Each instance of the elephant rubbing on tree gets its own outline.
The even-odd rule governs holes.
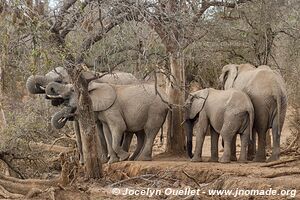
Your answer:
[[[192,162],[197,162],[202,161],[202,149],[205,136],[208,129],[210,127],[211,137],[211,161],[217,161],[225,163],[229,162],[236,159],[235,151],[232,155],[232,144],[233,139],[237,134],[241,134],[241,152],[239,160],[243,162],[247,161],[247,149],[249,141],[252,137],[252,129],[254,118],[254,111],[253,106],[248,96],[241,91],[233,89],[224,91],[208,88],[191,93],[185,103],[186,111],[186,120],[187,148],[189,156],[192,157]],[[196,146],[194,156],[192,153],[192,142],[193,128],[196,123],[198,123],[198,128],[196,135]],[[219,160],[218,155],[218,145],[219,133],[224,141],[224,151],[223,155]]]
[[[166,118],[168,111],[168,105],[163,102],[167,102],[167,95],[161,90],[156,88],[154,84],[119,85],[103,83],[91,82],[88,89],[90,97],[92,101],[92,106],[97,120],[101,121],[110,157],[109,159],[109,163],[126,160],[129,156],[129,153],[123,150],[120,144],[124,132],[135,132],[144,135],[145,138],[140,152],[136,156],[135,160],[152,160],[152,147],[155,138],[159,130],[162,126]],[[65,115],[73,115],[77,106],[77,98],[71,85],[62,84],[55,82],[48,84],[46,89],[47,95],[56,96],[65,100],[66,110],[64,116],[60,115],[61,112],[56,113],[60,116],[53,115],[56,120],[52,122],[54,126],[66,117]]]
[[[45,94],[45,89],[49,83],[54,82],[65,84],[70,84],[70,78],[68,74],[66,69],[62,67],[57,67],[52,70],[45,75],[33,75],[28,78],[26,84],[27,90],[32,94]],[[106,74],[99,74],[100,78],[97,78],[94,73],[89,71],[85,71],[87,72],[83,72],[86,79],[95,79],[94,81],[99,83],[104,82],[115,84],[131,84],[139,82],[132,74],[124,72],[117,71],[112,73]],[[75,131],[78,150],[80,157],[80,163],[83,164],[84,160],[82,149],[82,145],[80,131],[78,121],[72,116],[67,116],[68,111],[62,110],[60,115],[66,115],[65,118],[60,120],[60,124],[57,124],[57,129],[62,128],[67,120],[74,121],[74,131]],[[107,151],[106,143],[104,137],[103,130],[101,122],[96,121],[98,131],[101,142],[102,152],[106,155]],[[62,105],[65,101],[64,99],[56,96],[46,95],[45,98],[51,100],[51,104],[54,106]],[[132,137],[132,133],[125,137],[129,141],[124,141],[124,148],[127,148],[129,145]],[[107,156],[102,156],[102,162],[107,162]],[[138,142],[143,140],[142,136],[138,135]]]
[[[246,93],[250,98],[254,108],[255,114],[254,126],[253,130],[257,132],[258,136],[258,148],[254,160],[258,162],[264,162],[266,159],[266,134],[269,129],[272,128],[273,144],[272,154],[268,161],[278,160],[280,155],[280,137],[285,118],[287,106],[287,96],[286,87],[283,79],[278,72],[265,65],[257,67],[257,68],[250,64],[244,64],[238,65],[234,64],[230,64],[223,67],[222,72],[219,78],[225,90],[232,88],[240,90]],[[253,146],[248,147],[254,152],[255,150],[255,139],[256,133],[253,133]]]

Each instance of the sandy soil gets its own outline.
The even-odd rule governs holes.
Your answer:
[[[210,136],[206,136],[203,152],[204,162],[193,163],[185,156],[170,156],[163,153],[165,149],[165,145],[160,143],[159,136],[155,139],[154,152],[154,157],[153,161],[144,162],[136,161],[128,161],[111,164],[112,165],[105,164],[104,167],[105,178],[100,181],[88,182],[80,181],[69,189],[61,190],[53,193],[55,199],[66,199],[70,200],[89,199],[93,200],[112,199],[205,199],[300,199],[300,161],[285,163],[271,167],[264,167],[265,163],[242,163],[234,162],[226,164],[208,162],[210,154]],[[225,196],[209,195],[210,190],[217,190],[231,190],[234,192],[241,189],[254,190],[276,190],[278,194],[269,196],[249,195]],[[200,194],[196,195],[187,194],[185,195],[166,195],[165,193],[167,188],[173,191],[184,190],[188,188],[195,190],[199,189]],[[153,191],[162,191],[153,196],[148,195],[121,195],[128,190],[139,191],[146,191],[147,189]],[[281,145],[283,150],[286,146],[286,141],[290,137],[289,122],[287,119],[282,134]],[[283,190],[290,193],[285,195],[279,194]],[[282,156],[282,160],[289,159],[292,157]],[[222,156],[222,147],[220,146],[219,156]],[[121,194],[118,195],[112,194],[116,191]],[[130,151],[135,150],[133,144]],[[239,140],[237,151],[239,153]],[[298,194],[292,193],[298,190]],[[38,199],[43,198],[39,195]]]
[[[214,163],[208,162],[210,154],[210,136],[206,136],[203,153],[204,162],[198,163],[191,163],[188,158],[180,156],[175,157],[162,154],[166,146],[161,144],[158,136],[155,141],[154,152],[154,160],[149,162],[131,162],[127,161],[110,165],[104,165],[104,170],[107,178],[105,186],[98,187],[96,182],[89,186],[90,198],[93,199],[300,199],[300,191],[298,195],[293,194],[283,196],[278,194],[273,196],[239,196],[235,197],[231,196],[212,196],[208,195],[208,191],[212,189],[252,189],[269,190],[271,188],[277,191],[285,190],[300,190],[300,162],[299,161],[277,165],[273,167],[264,167],[265,163],[243,163],[233,162],[228,164]],[[112,189],[116,188],[121,192],[125,192],[127,188],[132,188],[139,191],[148,188],[156,190],[164,190],[165,188],[182,189],[186,188],[201,189],[201,195],[168,196],[163,194],[152,197],[129,195],[112,195]],[[281,140],[281,146],[283,150],[286,146],[287,139],[290,137],[289,120],[286,120],[283,130]],[[237,146],[237,152],[239,153],[240,142],[238,139]],[[220,143],[219,156],[222,155],[221,141]],[[292,157],[282,156],[282,160],[290,159]],[[133,145],[131,151],[135,150]],[[288,112],[287,118],[290,116]]]

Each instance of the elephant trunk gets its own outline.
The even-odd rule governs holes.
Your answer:
[[[38,75],[32,75],[27,79],[26,86],[27,90],[32,94],[43,94],[45,93],[45,89],[47,85],[50,81],[46,76]]]
[[[51,120],[51,124],[54,128],[59,129],[63,128],[68,120],[69,118],[73,118],[73,117],[75,110],[74,108],[70,107],[65,107],[65,108],[55,114],[54,115]]]
[[[190,157],[191,158],[193,157],[192,148],[193,131],[193,126],[194,126],[193,122],[189,119],[186,119],[185,123],[186,131],[187,141],[186,145],[189,158]]]
[[[73,93],[71,92],[73,92],[71,84],[63,84],[55,82],[52,82],[47,85],[46,90],[45,88],[47,98],[52,99],[65,99],[65,100],[70,98],[70,97]]]

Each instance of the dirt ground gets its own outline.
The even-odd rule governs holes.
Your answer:
[[[111,199],[196,199],[285,199],[300,199],[300,160],[267,167],[263,165],[267,163],[242,163],[234,162],[226,164],[208,162],[210,154],[210,136],[206,136],[203,152],[203,162],[195,163],[190,162],[186,156],[169,156],[163,153],[165,149],[165,145],[160,145],[159,136],[155,139],[154,152],[154,157],[153,161],[128,161],[111,164],[112,165],[105,164],[104,167],[105,178],[101,181],[87,182],[81,180],[69,188],[66,188],[55,191],[49,191],[35,198],[40,199],[73,200],[86,199],[94,200]],[[281,146],[285,149],[287,141],[290,135],[289,126],[289,122],[287,119],[282,134]],[[287,156],[282,156],[280,160],[287,160],[293,158],[298,155],[291,155]],[[211,195],[215,190],[228,192],[221,195]],[[246,194],[252,190],[259,193],[260,195],[254,193]],[[219,156],[222,156],[222,147],[220,146]],[[134,144],[130,149],[134,151]],[[239,154],[239,141],[237,151]],[[268,195],[272,190],[274,194]]]
[[[95,200],[102,199],[300,199],[300,193],[297,194],[297,190],[300,190],[300,161],[289,162],[269,167],[263,166],[267,163],[243,163],[233,162],[229,164],[214,163],[208,162],[210,154],[210,137],[206,136],[204,148],[203,152],[204,162],[198,163],[192,163],[184,156],[175,156],[161,155],[165,148],[160,142],[158,136],[155,142],[154,151],[154,160],[149,162],[126,161],[109,165],[104,165],[105,177],[105,181],[100,184],[96,182],[85,184],[86,190],[89,199]],[[282,134],[281,146],[286,148],[286,142],[290,135],[289,126],[289,122],[287,119]],[[254,190],[259,191],[264,190],[264,192],[274,190],[274,195],[251,195],[243,194],[240,190]],[[188,193],[181,195],[173,194],[169,194],[169,191],[184,191],[188,188],[191,190],[199,189],[199,193],[195,195]],[[216,190],[232,190],[231,195],[210,195],[210,192]],[[280,160],[287,160],[295,156],[282,156]],[[152,196],[150,191],[157,192],[157,194]],[[239,195],[234,195],[236,191],[240,191]],[[220,157],[222,153],[222,148],[220,145]],[[148,193],[142,195],[143,191]],[[239,143],[237,149],[239,153]],[[140,193],[135,195],[134,192]]]

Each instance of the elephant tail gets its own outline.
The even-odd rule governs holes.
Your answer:
[[[276,95],[277,112],[277,117],[276,121],[277,119],[278,129],[278,136],[282,135],[281,134],[283,124],[285,116],[286,108],[286,97],[283,95],[279,93],[280,94]]]
[[[186,126],[186,130],[187,142],[186,144],[188,156],[191,158],[193,157],[192,148],[193,131],[193,122],[192,124],[191,120],[186,120],[185,122]]]
[[[282,129],[280,121],[281,107],[281,100],[280,95],[276,95],[277,110],[277,117],[278,131],[278,136],[282,135],[281,134],[281,129]]]
[[[253,140],[253,132],[254,118],[254,109],[252,104],[251,103],[251,108],[248,112],[249,116],[249,133],[250,139],[252,142],[256,142],[254,141]]]

